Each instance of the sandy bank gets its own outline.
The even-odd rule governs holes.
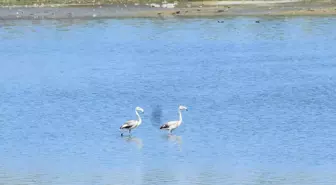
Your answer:
[[[277,1],[236,1],[204,2],[190,3],[182,7],[170,8],[154,8],[149,6],[129,4],[111,5],[104,5],[68,6],[64,7],[60,6],[38,7],[0,7],[0,20],[40,19],[79,19],[83,18],[87,19],[108,18],[131,18],[146,17],[151,18],[188,17],[217,16],[237,16],[244,15],[248,16],[273,15],[336,15],[336,4],[331,2],[319,3],[308,3],[292,0],[281,0]]]

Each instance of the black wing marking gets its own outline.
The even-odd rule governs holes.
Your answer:
[[[160,129],[169,128],[169,125],[167,124],[165,124],[161,126]]]
[[[125,125],[127,126],[122,126],[121,129],[128,129],[132,127],[132,125]]]

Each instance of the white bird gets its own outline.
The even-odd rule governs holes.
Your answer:
[[[170,121],[164,124],[160,127],[160,129],[164,129],[169,131],[170,135],[171,134],[173,130],[174,130],[180,126],[182,122],[182,110],[184,110],[188,111],[187,107],[180,105],[178,110],[179,114],[179,120],[177,121]]]
[[[144,113],[144,110],[140,107],[136,107],[135,110],[135,112],[138,118],[138,120],[129,120],[124,123],[120,128],[120,130],[126,129],[128,130],[130,135],[131,135],[131,130],[137,128],[142,122],[142,120],[139,114],[139,112]],[[123,136],[123,133],[121,133],[121,136]]]

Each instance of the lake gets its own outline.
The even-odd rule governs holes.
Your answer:
[[[145,185],[151,184],[170,185],[322,185],[336,185],[336,33],[336,17],[304,17],[244,17],[169,19],[133,19],[0,21],[0,184],[9,185]],[[143,122],[130,136],[121,137],[119,127],[127,120],[136,118],[134,110],[137,105],[144,109]],[[183,124],[170,135],[158,128],[165,122],[178,119],[178,105],[186,105],[189,110],[183,113]]]

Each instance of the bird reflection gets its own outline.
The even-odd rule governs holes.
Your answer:
[[[168,141],[177,143],[177,144],[181,145],[182,143],[182,137],[181,136],[173,135],[168,135],[167,137]]]
[[[177,145],[179,149],[181,149],[182,141],[182,137],[180,136],[170,134],[168,135],[164,135],[163,138],[164,139]]]
[[[126,142],[131,143],[135,143],[140,150],[143,146],[143,144],[142,139],[136,137],[130,136],[125,136],[127,137],[122,137]]]

